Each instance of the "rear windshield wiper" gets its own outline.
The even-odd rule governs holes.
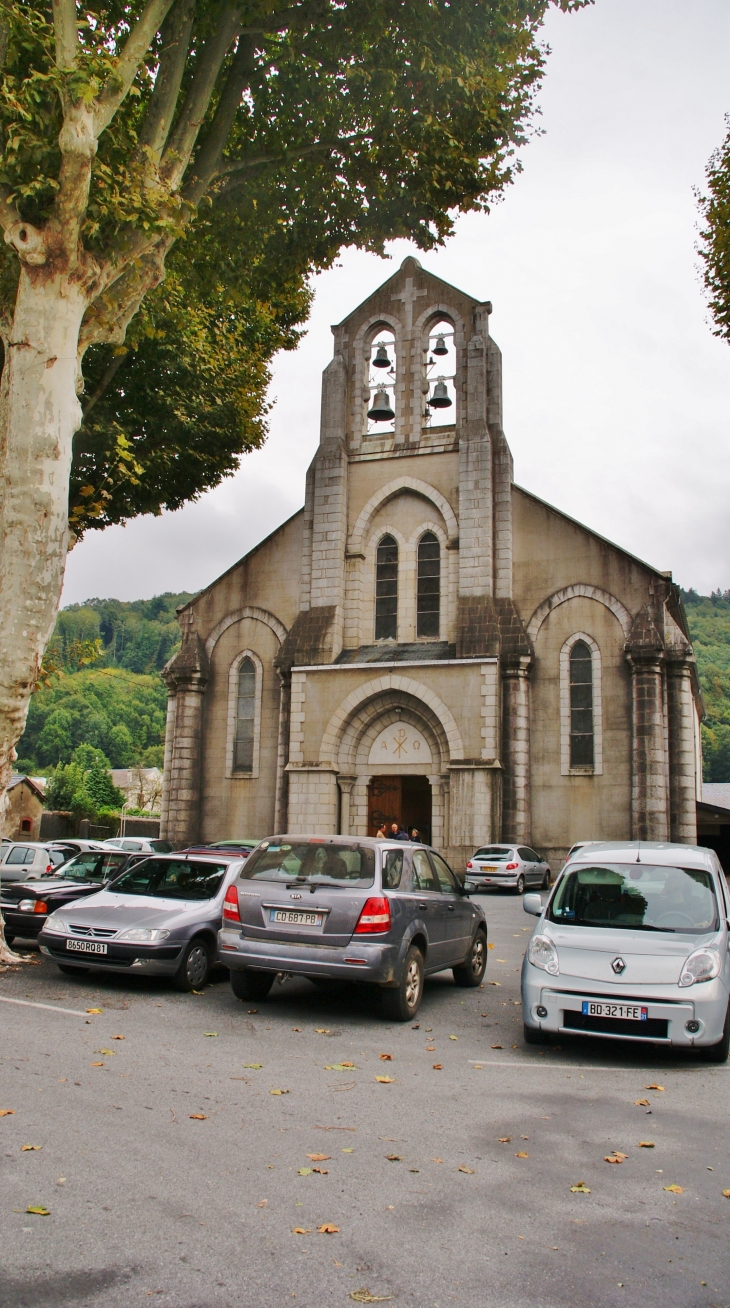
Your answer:
[[[305,878],[286,884],[286,889],[305,888],[309,888],[313,890],[317,888],[349,888],[342,883],[327,881],[313,881]]]

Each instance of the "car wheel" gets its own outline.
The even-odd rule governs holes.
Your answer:
[[[548,869],[545,873],[541,883],[541,889],[546,890],[550,888],[551,880],[551,874]]]
[[[59,971],[66,976],[75,977],[86,974],[89,970],[87,967],[78,967],[61,963],[57,963]]]
[[[722,1039],[715,1044],[698,1050],[701,1055],[710,1062],[723,1064],[727,1061],[730,1050],[730,1004],[726,1013]]]
[[[205,941],[200,938],[195,938],[188,943],[184,951],[180,964],[173,980],[175,988],[183,992],[188,992],[201,989],[207,980],[210,971],[211,963],[209,948]]]
[[[264,1000],[268,995],[276,978],[274,973],[263,972],[247,969],[242,971],[230,971],[230,980],[232,991],[236,998],[242,1000]]]
[[[543,1045],[548,1043],[548,1037],[545,1032],[538,1028],[533,1028],[524,1023],[524,1040],[526,1044],[533,1045]]]
[[[401,980],[396,988],[382,988],[381,993],[381,1010],[386,1019],[404,1022],[410,1020],[417,1012],[422,998],[424,981],[424,957],[416,946],[411,946],[407,952]]]
[[[523,874],[520,874],[518,877],[515,888],[515,893],[518,895],[523,895],[525,888],[525,878]]]
[[[481,983],[486,969],[487,953],[487,942],[485,933],[480,930],[476,934],[465,963],[452,969],[454,980],[457,986],[464,987],[478,987]]]

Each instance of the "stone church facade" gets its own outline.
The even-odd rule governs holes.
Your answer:
[[[182,648],[162,673],[169,691],[161,834],[176,843],[291,832],[373,834],[385,818],[415,826],[459,868],[480,844],[501,840],[524,844],[557,862],[577,838],[696,841],[696,802],[701,774],[699,685],[679,592],[670,579],[513,483],[512,459],[502,426],[501,355],[489,332],[491,305],[449,286],[408,257],[398,272],[334,329],[334,356],[323,376],[320,445],[308,472],[305,507],[180,610]]]

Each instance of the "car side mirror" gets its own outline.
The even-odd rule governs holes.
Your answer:
[[[473,883],[466,881],[464,883],[460,883],[460,893],[464,896],[468,897],[477,890],[477,886]]]
[[[540,916],[542,912],[542,902],[539,893],[528,893],[523,896],[523,910],[530,915]]]

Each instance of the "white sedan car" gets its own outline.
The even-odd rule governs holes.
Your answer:
[[[579,850],[563,870],[545,906],[537,893],[524,896],[524,911],[540,917],[526,951],[521,977],[525,1042],[533,1045],[563,1034],[585,1034],[606,1039],[647,1040],[657,1044],[698,1048],[710,1062],[725,1062],[730,1046],[730,965],[729,940],[730,898],[724,872],[714,851],[697,847],[643,842],[594,843]]]
[[[517,894],[522,894],[528,884],[545,889],[550,886],[551,867],[533,849],[507,844],[494,844],[479,848],[466,865],[466,879],[480,891],[501,887],[513,889]]]

